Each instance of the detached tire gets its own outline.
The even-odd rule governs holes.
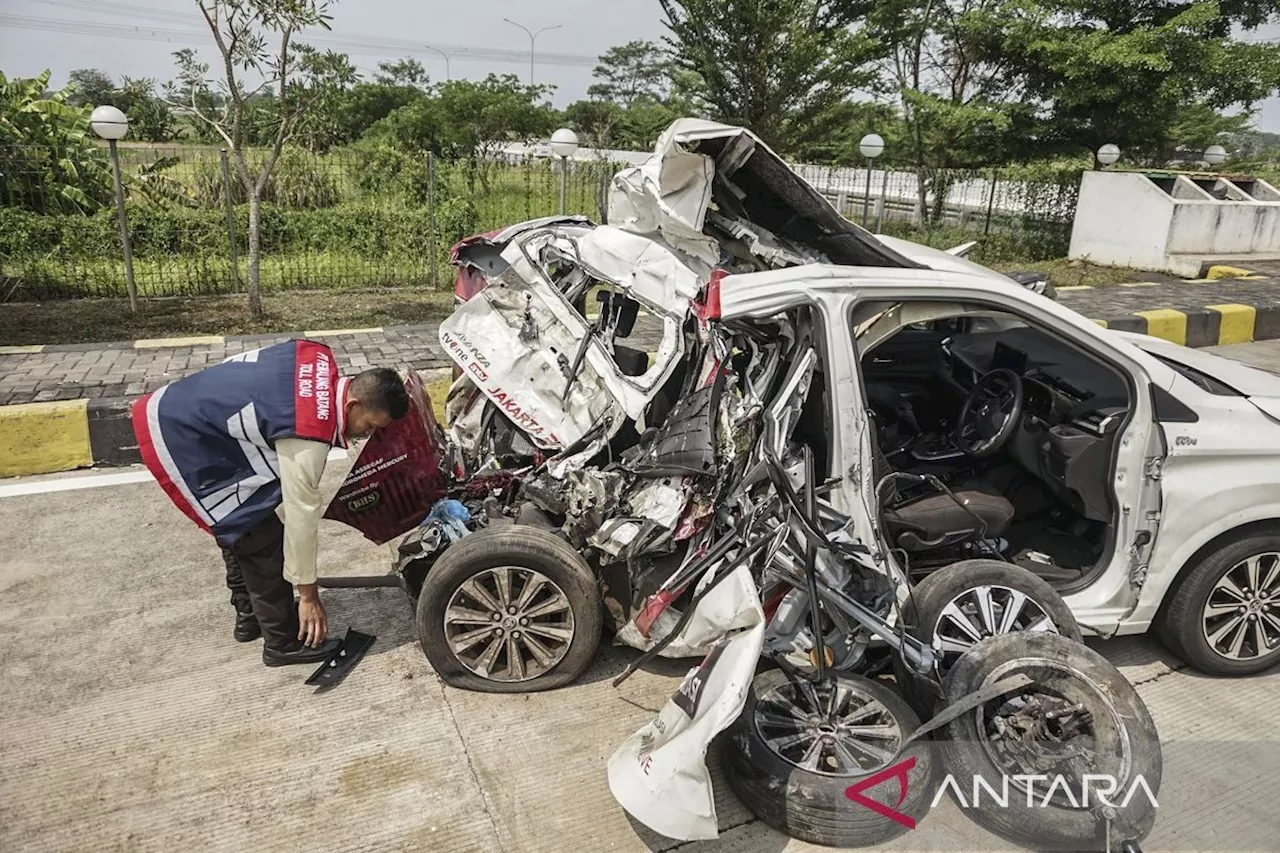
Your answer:
[[[1060,595],[1045,581],[1026,569],[997,560],[975,559],[951,564],[932,573],[913,589],[904,605],[905,621],[910,634],[939,653],[938,672],[943,678],[964,652],[976,642],[986,637],[1019,632],[1039,632],[1056,633],[1075,641],[1083,639],[1078,623]],[[940,696],[940,685],[909,671],[899,661],[897,675],[905,696],[921,716],[931,716]]]
[[[595,576],[582,557],[563,541],[541,529],[516,525],[485,529],[467,536],[448,547],[426,576],[419,596],[416,617],[419,639],[430,664],[447,684],[465,689],[497,693],[522,693],[555,689],[574,682],[593,661],[601,638],[602,602]]]
[[[949,705],[981,687],[1019,673],[1030,675],[1033,684],[983,704],[946,725],[940,748],[943,765],[966,800],[962,805],[968,818],[1005,839],[1034,849],[1105,850],[1106,828],[1099,811],[1099,792],[1114,805],[1111,841],[1142,840],[1154,824],[1163,763],[1161,748],[1152,718],[1136,691],[1118,670],[1090,648],[1054,634],[1022,633],[987,638],[962,656],[945,679],[945,696]],[[973,806],[980,778],[997,794],[1008,791],[1007,803],[997,805],[984,790],[981,807]],[[1117,783],[1112,794],[1097,776],[1091,785],[1085,774],[1107,775]],[[1068,777],[1069,799],[1055,781],[1056,773]],[[1090,809],[1082,808],[1084,790],[1090,791]],[[1066,757],[1078,749],[1088,757]],[[1152,797],[1137,783],[1140,775]],[[1039,719],[1032,729],[1025,724]]]
[[[1201,672],[1222,676],[1243,676],[1262,672],[1280,663],[1280,535],[1263,533],[1248,535],[1226,543],[1200,561],[1178,583],[1157,626],[1160,638],[1181,658]]]
[[[931,741],[921,741],[894,758],[902,742],[920,726],[919,719],[901,698],[884,684],[859,676],[839,676],[818,685],[792,679],[776,668],[759,674],[750,687],[742,714],[728,727],[721,741],[727,779],[733,791],[756,817],[789,836],[815,844],[846,848],[876,845],[902,835],[927,814],[931,803],[935,765]],[[889,775],[858,793],[897,812],[906,822],[899,822],[847,796],[848,788],[887,770]],[[854,742],[878,751],[879,755],[845,747],[843,756],[833,744]],[[807,728],[810,739],[784,746]],[[836,694],[835,713],[826,713],[833,690]],[[819,751],[810,755],[808,770],[801,766],[810,747]],[[809,718],[822,717],[821,724],[795,717],[796,711]],[[901,790],[901,775],[895,775],[894,767],[906,776],[905,791]],[[815,746],[825,735],[831,741]],[[855,767],[849,760],[863,762]]]

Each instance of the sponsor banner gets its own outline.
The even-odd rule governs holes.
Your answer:
[[[443,436],[433,416],[430,402],[418,374],[409,370],[405,383],[410,401],[410,409],[406,416],[375,432],[364,445],[351,469],[323,516],[350,525],[379,545],[387,542],[415,527],[424,519],[436,501],[445,495],[450,481],[443,467]]]

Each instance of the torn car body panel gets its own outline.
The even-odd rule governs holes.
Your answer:
[[[670,375],[685,350],[680,328],[698,286],[695,275],[661,244],[606,226],[590,230],[535,228],[516,236],[502,253],[506,268],[472,299],[460,306],[440,327],[441,345],[491,402],[539,447],[551,451],[571,446],[593,432],[607,441],[627,418],[637,420],[652,397]],[[629,300],[662,322],[662,337],[651,363],[636,375],[628,375],[616,358],[615,330],[579,310],[590,288],[607,286],[615,300]]]

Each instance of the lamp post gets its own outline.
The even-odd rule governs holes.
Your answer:
[[[864,136],[860,141],[860,151],[867,162],[867,171],[863,210],[863,228],[869,227],[869,203],[871,183],[871,170],[875,159],[883,153],[885,146],[883,138],[879,134],[872,133]]]
[[[113,170],[117,211],[125,265],[127,288],[131,312],[136,313],[137,309],[136,296],[136,289],[129,236],[126,217],[117,143],[128,131],[128,120],[125,114],[115,106],[105,105],[94,108],[89,121],[95,134],[108,141]]]
[[[1212,168],[1216,169],[1227,157],[1227,151],[1223,146],[1219,145],[1208,146],[1204,152],[1203,157],[1206,163]]]
[[[1114,164],[1119,158],[1121,154],[1120,148],[1116,145],[1112,143],[1108,143],[1101,146],[1097,151],[1095,155],[1098,163],[1104,167]]]
[[[504,17],[504,21],[521,29],[529,36],[531,48],[530,51],[530,71],[529,82],[532,86],[534,79],[534,67],[535,45],[536,37],[543,32],[561,27],[561,25],[554,25],[541,28],[536,31],[531,31],[523,25]]]
[[[561,128],[554,132],[550,141],[550,148],[555,155],[561,158],[560,211],[561,216],[566,215],[567,173],[567,160],[580,146],[576,135],[571,129]]]
[[[446,66],[446,76],[447,80],[451,80],[450,60],[452,56],[467,50],[467,48],[460,48],[447,52],[430,45],[424,45],[425,48],[439,54],[444,58]]]

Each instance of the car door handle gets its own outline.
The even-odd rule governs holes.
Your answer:
[[[879,357],[872,357],[872,365],[891,365],[895,362],[892,359]]]

